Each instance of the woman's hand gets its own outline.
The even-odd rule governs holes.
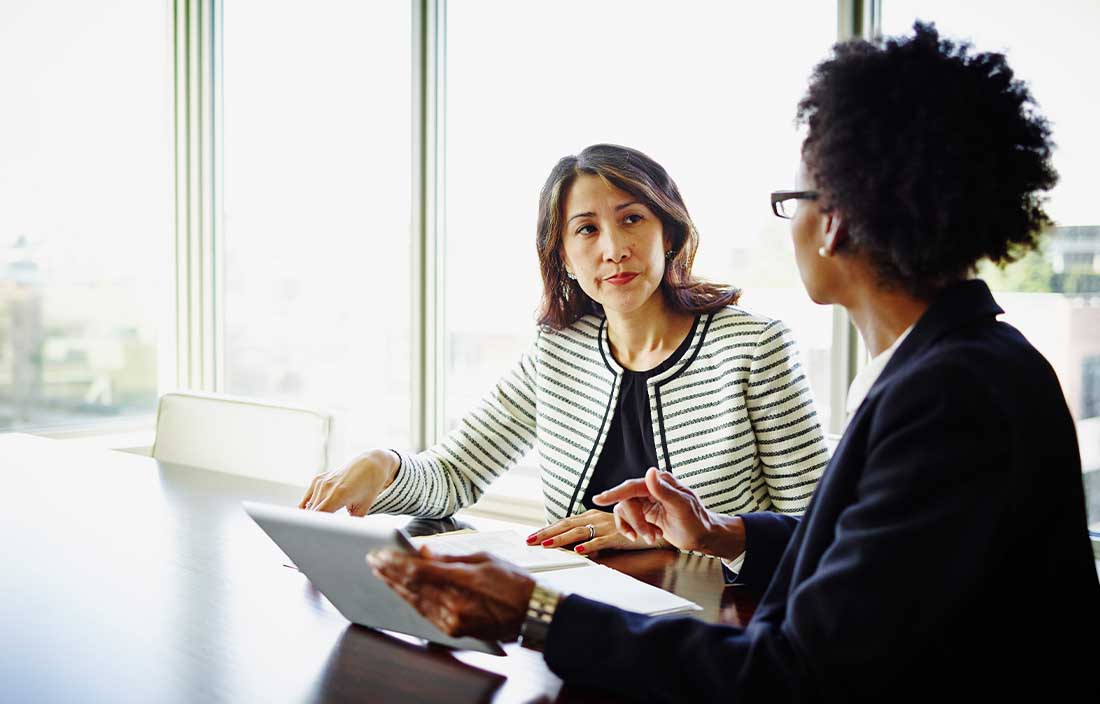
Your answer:
[[[458,556],[435,555],[423,546],[417,555],[391,550],[376,551],[366,557],[375,574],[442,631],[453,637],[468,636],[489,640],[512,641],[518,638],[535,582],[526,572],[509,563],[484,553]]]
[[[393,452],[382,450],[373,450],[357,457],[339,469],[315,476],[298,507],[315,511],[334,512],[345,506],[351,515],[364,516],[380,493],[392,482],[400,465],[400,460]]]
[[[629,480],[592,498],[599,505],[615,504],[614,515],[619,531],[629,539],[641,538],[651,545],[663,538],[677,548],[697,551],[728,559],[736,558],[745,550],[744,527],[740,518],[713,512],[706,508],[692,490],[679,483],[672,474],[650,467],[643,479]]]
[[[662,540],[650,545],[640,538],[628,539],[617,527],[613,513],[593,509],[561,520],[528,536],[526,541],[530,545],[540,544],[546,548],[556,548],[575,544],[574,550],[579,553],[588,554],[604,549],[635,550],[670,546]],[[589,530],[588,525],[593,526],[593,530]],[[595,538],[591,537],[594,531]]]

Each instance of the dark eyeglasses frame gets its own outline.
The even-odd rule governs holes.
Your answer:
[[[771,193],[770,197],[773,213],[778,217],[789,220],[791,216],[783,215],[779,208],[779,204],[783,201],[792,199],[805,200],[817,200],[820,196],[819,191],[811,191],[780,190]]]

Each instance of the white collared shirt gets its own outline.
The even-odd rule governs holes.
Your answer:
[[[912,330],[913,324],[901,333],[898,337],[890,346],[868,361],[859,371],[850,384],[846,400],[845,411],[845,427],[861,404],[897,349]]]

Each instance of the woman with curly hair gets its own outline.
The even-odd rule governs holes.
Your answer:
[[[983,281],[969,278],[981,258],[1004,263],[1032,248],[1047,220],[1040,195],[1054,185],[1050,129],[1003,57],[941,39],[933,26],[917,23],[913,37],[840,44],[816,70],[797,114],[808,127],[797,189],[772,194],[774,213],[790,220],[798,268],[811,299],[845,306],[874,359],[853,386],[854,414],[803,519],[763,514],[716,516],[676,477],[653,470],[595,498],[597,503],[613,503],[620,530],[728,558],[746,553],[738,581],[764,594],[745,628],[708,625],[694,619],[653,619],[543,589],[522,572],[484,555],[444,563],[431,556],[373,555],[374,570],[448,632],[514,638],[544,649],[548,665],[568,683],[604,688],[637,699],[667,701],[821,701],[1048,700],[1055,690],[1088,702],[1100,699],[1091,642],[1100,631],[1100,589],[1087,535],[1081,472],[1074,427],[1054,371],[1019,332],[995,318],[1001,311]]]
[[[592,496],[659,466],[698,492],[708,509],[724,514],[762,511],[801,514],[827,461],[827,452],[804,374],[784,324],[736,306],[740,291],[700,280],[690,272],[699,237],[675,182],[657,162],[632,148],[600,144],[558,161],[541,192],[536,241],[544,289],[537,341],[483,401],[441,443],[420,453],[369,451],[336,471],[316,477],[300,506],[327,512],[346,505],[352,514],[397,513],[441,518],[475,502],[490,483],[521,459],[531,445],[537,446],[548,527],[532,533],[527,542],[549,548],[572,546],[578,552],[668,546],[664,541],[627,540],[617,531],[610,509],[593,504]]]

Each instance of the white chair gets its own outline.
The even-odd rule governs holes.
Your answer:
[[[151,456],[158,460],[306,487],[314,475],[328,468],[331,461],[338,459],[333,441],[333,416],[323,412],[216,394],[174,392],[162,395],[158,408],[155,440]]]

